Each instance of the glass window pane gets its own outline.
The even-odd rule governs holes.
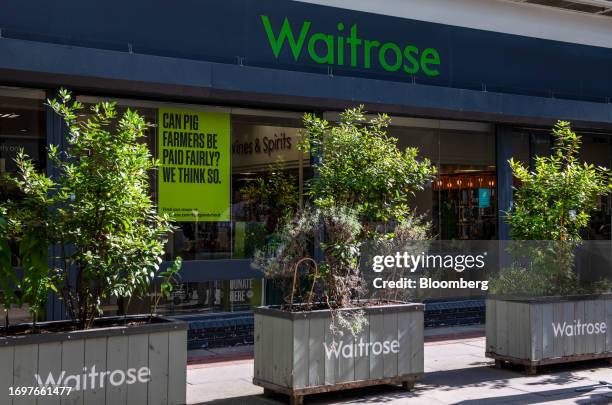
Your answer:
[[[14,160],[18,152],[22,149],[34,162],[38,170],[46,170],[46,134],[44,108],[42,100],[20,98],[16,97],[0,97],[0,200],[17,197],[16,191],[7,183],[4,173],[15,173],[16,167]]]
[[[301,121],[282,118],[233,115],[232,120],[232,180],[233,258],[251,258],[257,249],[265,249],[274,243],[274,235],[286,217],[292,214],[303,199],[304,183],[311,175],[309,157],[298,150],[299,133],[301,126]]]
[[[608,134],[583,134],[579,131],[576,131],[583,136],[581,154],[581,158],[587,163],[608,168],[612,168],[612,136]],[[595,240],[610,240],[612,237],[611,227],[612,223],[612,195],[598,197],[597,208],[592,214],[589,226],[582,236],[584,239]]]
[[[419,148],[419,156],[430,159],[439,171],[433,184],[422,191],[417,192],[410,204],[419,213],[431,220],[434,235],[440,239],[495,239],[497,235],[495,137],[492,131],[482,132],[487,128],[471,131],[466,130],[444,129],[441,123],[432,119],[428,128],[403,127],[391,126],[389,133],[398,139],[398,148],[415,147]],[[444,124],[445,127],[469,127],[470,123]]]
[[[17,168],[14,160],[21,149],[32,159],[37,170],[46,171],[46,131],[45,110],[42,98],[32,98],[31,93],[43,93],[34,90],[8,89],[2,88],[0,98],[0,202],[8,199],[17,200],[21,197],[18,192],[7,179],[7,175],[15,175]],[[9,315],[11,324],[31,321],[27,305],[20,307],[11,308]],[[20,266],[17,256],[13,255],[13,265]],[[12,243],[12,251],[17,252],[17,245]]]

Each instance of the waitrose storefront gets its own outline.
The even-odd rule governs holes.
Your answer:
[[[98,4],[68,0],[60,3],[8,0],[0,14],[0,172],[12,173],[15,153],[22,147],[43,168],[51,171],[43,151],[48,144],[62,144],[66,134],[60,120],[43,103],[61,87],[71,89],[84,104],[113,98],[123,108],[135,108],[156,126],[149,130],[148,145],[161,162],[161,169],[152,176],[154,198],[161,211],[174,214],[178,227],[169,240],[166,258],[183,257],[182,284],[163,308],[169,312],[186,314],[246,310],[274,298],[273,292],[250,263],[255,251],[273,243],[273,230],[285,207],[305,203],[304,187],[313,172],[310,162],[317,157],[302,154],[297,148],[302,113],[311,111],[333,121],[344,107],[364,103],[369,112],[387,112],[394,118],[389,133],[397,138],[400,147],[415,146],[437,166],[439,175],[433,185],[414,197],[413,207],[430,218],[439,239],[475,240],[508,239],[508,229],[499,214],[511,206],[513,177],[506,162],[511,157],[528,162],[550,150],[549,128],[558,118],[570,120],[584,137],[584,160],[612,167],[612,85],[607,74],[612,68],[612,50],[606,47],[519,35],[286,0],[135,1]],[[585,238],[610,239],[612,201],[604,197]],[[51,300],[47,317],[62,318],[61,303]],[[278,196],[267,187],[284,183],[286,194]],[[0,195],[5,198],[14,192],[2,181]],[[122,303],[110,302],[110,310]]]

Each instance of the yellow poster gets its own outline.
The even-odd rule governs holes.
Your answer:
[[[230,117],[228,113],[205,112],[160,108],[158,114],[158,159],[160,164],[158,176],[158,205],[160,213],[169,213],[175,221],[191,222],[195,221],[204,222],[230,221]]]

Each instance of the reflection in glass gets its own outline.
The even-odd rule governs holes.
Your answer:
[[[398,138],[399,148],[417,147],[423,157],[429,158],[437,167],[438,175],[431,187],[419,192],[414,196],[412,205],[419,214],[423,214],[431,220],[434,234],[440,240],[488,240],[497,238],[497,203],[495,153],[495,138],[489,126],[466,124],[462,126],[473,126],[474,130],[452,129],[452,125],[447,124],[444,130],[438,121],[427,122],[428,127],[392,127],[389,131],[390,135]],[[453,124],[458,128],[464,123]]]

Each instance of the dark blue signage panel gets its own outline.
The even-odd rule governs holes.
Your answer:
[[[483,31],[284,0],[141,0],[93,2],[70,0],[55,2],[44,0],[7,0],[3,2],[0,22],[3,36],[16,38],[138,53],[329,74],[361,77],[491,91],[603,101],[612,95],[612,82],[608,79],[612,68],[612,50],[608,49]]]

